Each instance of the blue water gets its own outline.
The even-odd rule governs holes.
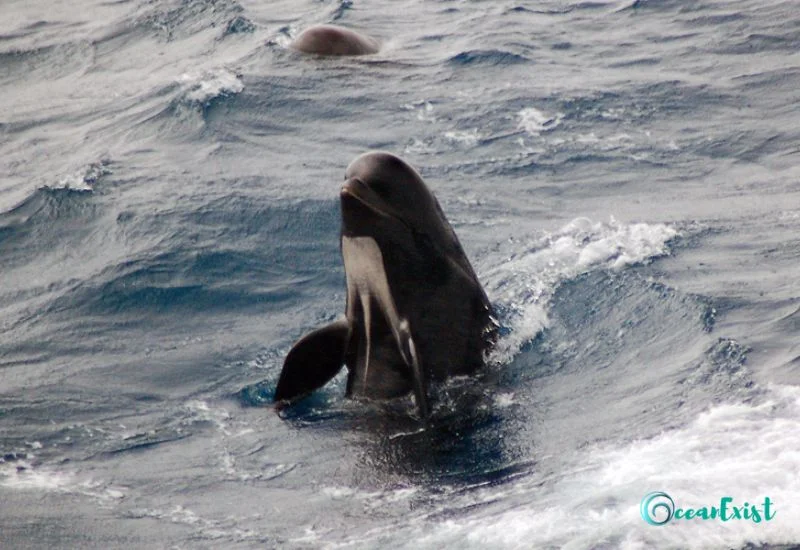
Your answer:
[[[0,540],[2,548],[782,548],[800,544],[800,183],[800,13],[791,1],[398,2],[125,0],[58,3],[6,0],[0,7]],[[343,314],[345,293],[339,246],[338,189],[348,162],[370,148],[392,151],[416,167],[438,197],[501,318],[503,336],[485,374],[439,387],[433,423],[425,432],[401,410],[345,400],[343,376],[281,418],[268,405],[286,352],[299,336]],[[725,495],[741,504],[771,498],[777,514],[770,522],[675,520],[660,528],[644,523],[638,504],[651,491],[666,491],[683,508],[715,505]],[[357,28],[383,41],[379,55],[347,59],[304,57],[286,46],[304,27],[325,21]]]

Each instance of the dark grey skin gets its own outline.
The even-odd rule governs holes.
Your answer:
[[[473,374],[483,366],[485,352],[495,341],[497,329],[490,303],[454,232],[437,201],[417,172],[400,158],[385,152],[369,152],[356,159],[348,166],[340,197],[342,213],[341,247],[347,282],[346,318],[318,329],[299,340],[287,355],[273,399],[280,405],[293,403],[324,385],[336,375],[344,364],[348,369],[346,396],[382,400],[403,396],[413,392],[420,416],[427,419],[430,410],[429,385],[454,376]]]
[[[375,39],[346,28],[334,25],[316,25],[305,30],[290,44],[291,48],[305,53],[312,54],[333,56],[342,55],[362,55],[378,53],[380,46],[379,42]]]

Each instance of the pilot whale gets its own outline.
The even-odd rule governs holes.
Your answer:
[[[484,363],[485,353],[496,338],[497,326],[489,300],[437,200],[416,171],[402,159],[387,152],[368,152],[355,159],[348,167],[340,194],[341,210],[341,252],[345,268],[347,292],[345,318],[311,332],[297,342],[286,356],[274,396],[275,402],[282,406],[295,402],[328,383],[345,364],[348,370],[346,393],[347,397],[383,400],[413,394],[419,415],[426,419],[430,414],[429,386],[453,376],[474,374]]]
[[[304,53],[333,56],[338,55],[363,55],[377,53],[380,47],[379,42],[373,38],[340,26],[327,24],[312,26],[305,30],[294,40],[290,44],[290,48]]]

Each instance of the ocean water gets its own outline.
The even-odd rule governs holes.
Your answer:
[[[80,0],[75,2],[4,0],[0,6],[0,542],[1,548],[471,548],[668,549],[787,548],[800,544],[800,13],[793,1],[428,1]],[[345,290],[338,240],[338,189],[348,162],[371,148],[395,152],[417,168],[437,196],[497,310],[503,335],[484,374],[441,387],[431,426],[425,430],[401,410],[345,400],[342,375],[308,401],[279,415],[268,405],[285,355],[297,337],[343,314]],[[327,21],[359,29],[382,40],[381,53],[363,58],[329,59],[302,56],[286,47],[302,28]],[[738,506],[772,501],[770,521],[675,519],[659,527],[644,522],[639,503],[654,490],[668,494],[681,509],[717,506],[727,496]]]

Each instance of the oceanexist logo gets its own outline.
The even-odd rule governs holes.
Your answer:
[[[672,520],[689,520],[693,519],[726,521],[735,520],[743,520],[758,523],[772,520],[776,513],[773,502],[769,497],[765,497],[762,504],[750,504],[746,502],[742,505],[735,505],[732,497],[721,497],[718,506],[705,506],[694,508],[676,508],[674,501],[666,492],[653,492],[646,495],[642,500],[640,506],[640,513],[646,523],[656,526],[664,525]]]

